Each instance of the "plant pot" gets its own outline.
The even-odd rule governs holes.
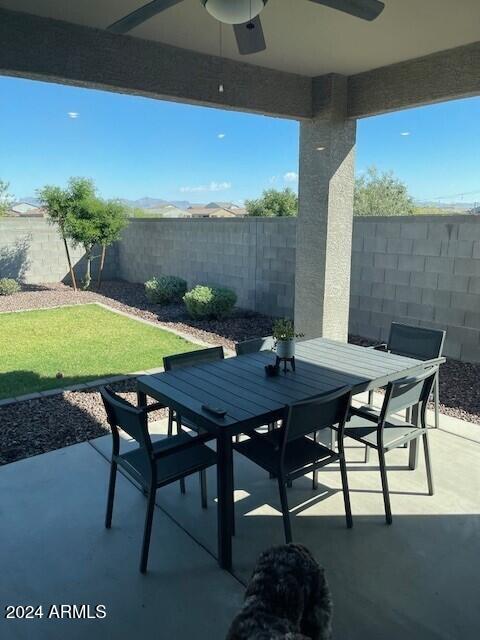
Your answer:
[[[282,340],[277,341],[276,350],[277,356],[280,358],[285,358],[285,359],[294,357],[295,353],[295,339],[287,340],[282,341]]]

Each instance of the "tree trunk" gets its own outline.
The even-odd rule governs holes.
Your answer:
[[[103,270],[105,261],[106,253],[106,245],[104,244],[103,243],[102,248],[100,263],[99,269],[98,276],[97,286],[100,287]]]
[[[65,248],[67,259],[70,274],[74,291],[77,292],[77,286],[75,274],[72,265],[69,249],[68,245],[67,240],[64,234],[63,229],[61,229],[62,236]]]
[[[89,288],[91,281],[91,260],[92,262],[91,248],[89,248],[85,247],[86,261],[86,269],[84,279],[82,284],[82,288],[85,290]]]

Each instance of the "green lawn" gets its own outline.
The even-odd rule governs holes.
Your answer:
[[[94,304],[51,309],[0,314],[0,399],[75,384],[109,376],[130,373],[140,370],[162,366],[162,356],[198,349],[198,346],[169,332],[114,313]],[[63,373],[63,378],[57,379],[57,372]]]

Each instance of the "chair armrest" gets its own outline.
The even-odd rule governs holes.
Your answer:
[[[163,404],[159,402],[157,402],[141,407],[144,411],[148,413],[154,411],[162,409],[167,408],[166,405]]]
[[[388,347],[387,343],[380,343],[378,344],[369,346],[368,349],[372,349],[382,351],[388,351]]]
[[[188,436],[189,441],[185,440],[177,443],[172,443],[158,451],[153,451],[153,458],[156,460],[161,458],[190,448],[198,445],[203,444],[209,440],[212,439],[210,434],[203,434],[193,437]],[[174,438],[167,438],[167,442],[174,439]]]
[[[371,413],[360,408],[352,407],[351,405],[349,413],[349,416],[354,415],[361,417],[370,421],[376,424],[378,424],[378,416],[376,416]]]

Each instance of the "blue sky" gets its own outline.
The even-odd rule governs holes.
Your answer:
[[[298,126],[297,122],[146,99],[137,97],[4,77],[0,77],[0,178],[10,182],[12,193],[17,197],[29,196],[46,183],[63,184],[72,175],[88,176],[94,179],[102,196],[132,198],[147,196],[203,202],[215,199],[240,201],[258,195],[267,187],[296,186],[298,163]],[[426,107],[358,121],[357,174],[373,163],[381,170],[392,170],[406,183],[415,198],[426,199],[478,191],[465,197],[467,201],[480,200],[480,98]]]

